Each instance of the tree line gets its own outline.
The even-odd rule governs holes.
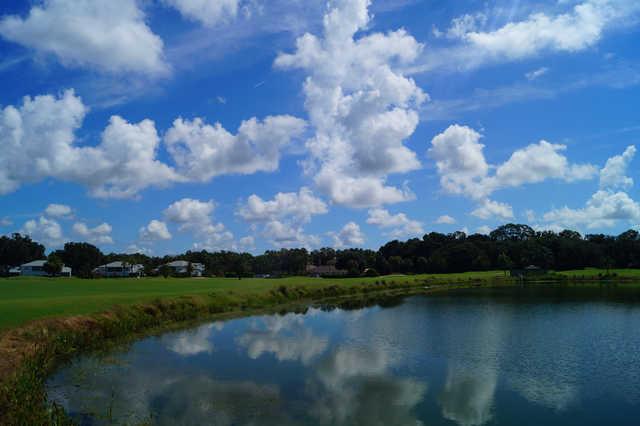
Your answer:
[[[546,269],[561,270],[578,269],[586,267],[615,268],[640,268],[640,234],[632,229],[618,235],[590,234],[583,236],[576,231],[566,230],[558,233],[551,231],[537,231],[524,224],[508,224],[499,227],[488,235],[478,234],[468,235],[463,232],[445,234],[433,232],[418,238],[403,241],[393,240],[376,250],[354,248],[338,250],[331,248],[323,248],[311,251],[302,248],[271,250],[259,255],[226,251],[188,251],[180,255],[159,257],[142,254],[102,253],[100,249],[88,243],[69,242],[48,256],[52,263],[60,262],[72,268],[74,275],[91,278],[93,269],[99,265],[118,260],[133,264],[143,264],[147,275],[169,261],[180,260],[204,264],[206,276],[249,276],[264,274],[284,276],[304,274],[308,265],[332,265],[336,268],[347,271],[348,275],[403,273],[439,273],[521,268],[531,265]],[[45,247],[25,235],[0,236],[0,272],[6,273],[10,267],[45,257]]]

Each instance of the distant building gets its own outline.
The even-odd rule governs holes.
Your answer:
[[[27,263],[20,266],[20,275],[27,276],[45,276],[49,275],[44,271],[44,266],[47,262],[47,260],[38,260]],[[57,275],[71,277],[72,269],[63,265],[61,272]]]
[[[18,276],[21,274],[21,270],[20,267],[13,267],[8,270],[8,275],[11,276]]]
[[[204,275],[205,268],[203,264],[199,263],[192,263],[187,261],[181,260],[170,262],[165,265],[171,270],[171,275],[188,275],[189,271],[189,263],[191,266],[191,277],[200,277]]]
[[[512,269],[509,276],[518,278],[531,277],[545,275],[549,272],[547,270],[534,265],[530,265],[526,267],[521,269]]]
[[[143,276],[144,266],[140,264],[130,264],[125,262],[119,261],[116,261],[100,266],[94,269],[93,272],[98,275],[105,277],[122,277]]]
[[[308,276],[319,277],[323,277],[342,276],[347,275],[348,271],[340,269],[338,269],[333,265],[323,265],[319,266],[311,265],[307,265],[306,269],[306,273]]]

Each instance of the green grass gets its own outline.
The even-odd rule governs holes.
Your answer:
[[[614,274],[621,278],[636,278],[640,279],[640,269],[611,269],[607,271],[606,269],[590,268],[585,268],[585,269],[562,271],[560,271],[557,273],[571,277],[583,277],[587,278],[596,277],[599,275]]]
[[[156,278],[128,279],[104,279],[86,280],[71,278],[18,277],[0,279],[0,331],[21,325],[33,319],[94,313],[110,309],[116,305],[127,305],[147,302],[158,299],[168,299],[190,295],[208,295],[232,291],[237,295],[265,293],[281,286],[293,286],[302,285],[321,286],[338,285],[351,286],[362,283],[373,283],[377,281],[414,282],[418,280],[427,280],[441,283],[472,280],[484,280],[505,276],[502,272],[496,271],[453,274],[403,276],[399,275],[371,278],[330,279],[303,277],[293,277],[277,279],[262,279],[202,278],[198,279]]]

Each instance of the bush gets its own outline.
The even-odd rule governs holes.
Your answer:
[[[372,268],[367,268],[365,271],[364,275],[367,277],[378,277],[379,275],[379,274],[376,269]]]

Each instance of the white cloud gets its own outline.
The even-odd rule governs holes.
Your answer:
[[[62,228],[56,220],[47,218],[42,216],[37,220],[34,219],[27,221],[19,232],[24,235],[30,236],[33,240],[41,243],[50,248],[55,248],[60,246],[65,242],[65,238],[63,234]]]
[[[164,3],[177,9],[185,18],[202,23],[207,26],[213,26],[219,23],[230,20],[236,17],[238,10],[240,0],[163,0]]]
[[[206,201],[202,201],[188,198],[184,198],[171,204],[164,212],[166,220],[179,225],[179,231],[190,231],[197,240],[194,244],[194,248],[214,251],[224,249],[230,249],[235,248],[233,234],[227,230],[224,224],[220,223],[214,223],[212,216],[215,208],[215,204],[212,200]]]
[[[389,231],[385,234],[393,238],[412,237],[419,237],[423,235],[425,231],[421,222],[409,219],[404,213],[399,213],[394,215],[390,214],[388,210],[380,208],[376,208],[368,211],[367,223],[385,229],[389,229]]]
[[[485,225],[481,226],[476,229],[476,233],[484,235],[488,235],[490,234],[492,230],[489,226]]]
[[[290,223],[285,223],[278,220],[271,220],[265,224],[262,234],[270,243],[276,247],[297,247],[314,248],[320,246],[321,240],[318,236],[305,234],[302,226]]]
[[[601,190],[595,193],[587,202],[584,208],[578,209],[572,209],[566,206],[562,208],[549,211],[544,216],[544,221],[567,227],[585,226],[589,229],[612,227],[619,221],[627,222],[631,225],[637,225],[640,220],[640,205],[623,192],[616,192]]]
[[[163,240],[168,240],[172,238],[172,236],[167,227],[166,223],[158,220],[151,220],[148,225],[140,228],[139,233],[139,239],[144,242],[151,242]]]
[[[448,215],[443,215],[439,217],[438,217],[435,222],[437,224],[446,224],[450,225],[451,224],[455,224],[456,222],[455,218],[452,217]]]
[[[432,139],[432,145],[428,152],[429,156],[435,160],[442,189],[448,193],[463,195],[477,201],[481,204],[472,214],[482,218],[497,216],[505,219],[513,217],[511,207],[488,200],[488,196],[500,188],[517,187],[527,184],[539,183],[549,179],[556,179],[568,182],[591,179],[597,172],[597,168],[589,164],[572,164],[562,153],[567,146],[549,143],[544,140],[513,152],[509,159],[501,164],[494,166],[488,164],[483,153],[484,145],[479,142],[482,135],[469,127],[453,124]],[[495,173],[489,173],[493,168]]]
[[[47,206],[45,210],[45,214],[50,217],[57,218],[69,218],[72,214],[72,210],[69,206],[61,204],[56,204],[54,203]]]
[[[525,76],[527,80],[531,81],[535,80],[544,75],[550,70],[546,67],[542,67],[537,69],[526,73]]]
[[[338,232],[333,232],[329,233],[333,240],[333,246],[337,248],[360,246],[364,244],[365,240],[365,236],[362,232],[358,224],[354,222],[349,222]]]
[[[0,218],[0,227],[7,227],[12,225],[13,223],[13,221],[8,217],[4,217]]]
[[[423,47],[403,30],[386,33],[373,33],[355,39],[359,31],[367,28],[370,18],[368,12],[369,0],[350,0],[331,3],[323,22],[323,35],[319,37],[308,33],[297,39],[295,53],[279,55],[274,64],[281,68],[301,68],[308,74],[304,84],[305,103],[315,135],[306,142],[310,154],[305,163],[306,172],[315,176],[316,185],[336,203],[357,207],[367,207],[413,199],[413,194],[409,191],[386,185],[387,175],[395,173],[404,173],[419,168],[420,164],[414,152],[404,146],[403,141],[412,135],[419,121],[417,108],[427,97],[413,80],[404,76],[398,68],[414,61]]]
[[[494,201],[489,199],[484,199],[481,203],[478,208],[471,212],[472,215],[482,219],[491,219],[495,218],[500,219],[511,219],[514,217],[512,207],[506,203],[502,203]]]
[[[78,222],[73,225],[73,231],[78,235],[84,238],[88,242],[94,244],[113,244],[113,240],[111,236],[112,228],[108,223],[103,223],[93,228],[89,228],[86,224],[81,222]]]
[[[298,193],[277,193],[273,200],[264,200],[260,197],[254,194],[248,197],[246,204],[240,207],[238,211],[238,215],[248,222],[262,222],[289,217],[301,222],[308,222],[312,216],[317,215],[324,214],[328,212],[327,204],[319,198],[314,196],[310,188],[302,187]]]
[[[432,146],[429,150],[429,155],[436,161],[436,165],[440,178],[441,185],[446,192],[457,194],[463,194],[473,197],[481,197],[486,195],[486,190],[478,191],[489,173],[489,167],[483,153],[484,145],[479,143],[481,134],[468,127],[455,124],[450,126],[443,132],[435,136],[431,142]]]
[[[208,225],[211,221],[211,217],[215,208],[214,202],[210,200],[206,202],[189,198],[185,198],[171,204],[164,212],[165,218],[169,221],[179,224],[181,230]]]
[[[631,177],[626,176],[627,170],[635,155],[636,150],[635,146],[628,146],[622,154],[609,158],[604,166],[600,171],[600,189],[588,200],[583,208],[573,209],[566,206],[562,208],[552,210],[544,214],[543,218],[546,223],[537,226],[554,229],[564,227],[585,227],[589,229],[608,228],[615,226],[619,222],[625,222],[632,226],[637,226],[640,219],[640,205],[622,190],[630,189],[634,183]]]
[[[20,44],[41,53],[54,55],[65,66],[84,67],[110,72],[131,72],[155,75],[166,75],[170,69],[163,59],[163,41],[146,25],[144,12],[138,7],[136,0],[47,0],[41,4],[32,6],[26,18],[12,15],[1,17],[0,22],[0,35],[6,39]]]
[[[239,247],[244,250],[249,250],[255,248],[255,238],[252,236],[246,236],[239,239]]]
[[[307,124],[302,120],[291,116],[268,116],[261,122],[254,118],[242,122],[236,135],[231,134],[218,123],[212,126],[197,118],[191,121],[180,118],[175,120],[172,127],[167,133],[164,139],[168,150],[176,163],[180,172],[193,181],[207,181],[216,176],[224,174],[251,174],[259,171],[270,172],[277,170],[282,149],[294,139],[302,135]]]
[[[314,195],[309,188],[303,187],[296,193],[277,193],[272,200],[265,200],[254,194],[247,198],[247,202],[238,208],[237,215],[247,222],[255,224],[264,223],[262,235],[266,238],[276,247],[291,247],[295,246],[314,247],[320,245],[321,240],[317,235],[306,235],[302,225],[309,222],[313,216],[328,213],[328,208],[326,203]]]
[[[464,70],[474,68],[485,64],[521,60],[538,56],[548,52],[561,52],[574,53],[593,47],[601,40],[605,31],[634,19],[640,11],[640,5],[636,2],[624,0],[586,0],[561,13],[556,14],[541,12],[533,13],[521,21],[511,21],[494,30],[481,31],[476,23],[464,17],[454,19],[454,23],[460,21],[459,30],[451,33],[458,38],[459,43],[449,47],[429,50],[421,65],[414,68],[413,72],[423,72],[439,68]]]
[[[600,188],[621,189],[627,189],[633,186],[634,182],[631,177],[626,176],[627,170],[636,153],[636,149],[635,146],[628,146],[623,154],[612,157],[608,159],[605,165],[600,172]]]
[[[80,99],[71,89],[57,98],[50,95],[24,98],[21,107],[6,106],[0,113],[0,142],[4,148],[0,151],[0,194],[12,192],[24,184],[37,182],[49,177],[78,183],[87,186],[91,194],[98,197],[132,197],[148,186],[165,186],[173,182],[182,180],[174,170],[155,159],[159,140],[153,121],[144,120],[137,124],[131,124],[117,116],[113,116],[102,134],[101,143],[96,146],[76,147],[74,132],[80,127],[87,110]]]

